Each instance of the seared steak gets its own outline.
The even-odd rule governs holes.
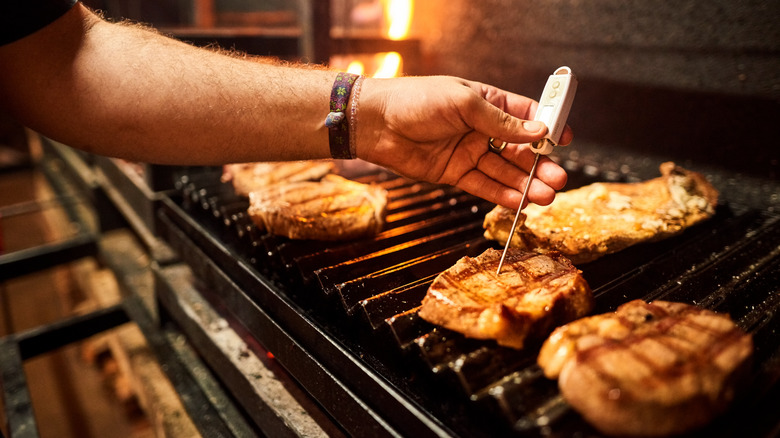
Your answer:
[[[519,349],[523,347],[528,339],[543,339],[554,327],[587,314],[592,309],[592,294],[586,281],[568,259],[556,252],[545,254],[512,249],[508,253],[500,275],[495,275],[502,251],[489,249],[475,258],[463,257],[454,266],[443,272],[433,281],[422,303],[419,314],[423,319],[473,338],[496,340],[498,344]]]
[[[306,181],[274,185],[249,193],[250,204],[248,212],[253,221],[260,227],[271,233],[288,237],[292,239],[345,240],[377,234],[384,225],[384,217],[387,200],[387,192],[380,187],[351,181],[339,176],[330,174],[320,181]]]
[[[553,203],[547,206],[529,205],[523,210],[524,222],[518,225],[516,232],[511,241],[511,246],[526,249],[540,249],[560,251],[576,264],[588,262],[607,254],[613,253],[640,242],[660,240],[674,235],[714,214],[718,193],[702,175],[667,162],[659,166],[663,176],[640,183],[597,183],[557,194]],[[487,214],[483,224],[486,238],[505,244],[515,215],[515,211],[499,206]]]
[[[685,432],[703,425],[725,410],[734,397],[737,386],[748,370],[753,349],[751,337],[736,326],[728,316],[687,304],[661,301],[648,303],[637,299],[619,307],[616,312],[584,318],[557,328],[544,343],[537,360],[549,378],[557,378],[562,395],[587,420],[603,433],[614,435],[660,436]]]
[[[277,183],[313,180],[318,180],[335,169],[335,162],[328,160],[315,161],[267,162],[259,162],[235,164],[230,164],[223,166],[222,182],[231,181],[237,194],[246,197],[252,191],[264,188]]]

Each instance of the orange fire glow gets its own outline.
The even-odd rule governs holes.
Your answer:
[[[344,70],[350,73],[378,78],[389,78],[399,76],[402,71],[402,58],[400,54],[396,52],[383,52],[370,55],[358,55],[360,59],[348,59],[351,57],[333,57],[331,60],[331,65]],[[366,75],[366,71],[374,72]],[[342,67],[346,65],[346,68]]]
[[[400,72],[401,62],[402,59],[400,54],[396,52],[390,52],[383,54],[379,54],[379,56],[384,56],[378,68],[372,76],[376,78],[389,78],[397,76]]]
[[[398,52],[385,52],[372,55],[335,56],[331,58],[331,65],[344,70],[350,73],[363,75],[364,74],[377,78],[388,78],[398,76],[402,74],[403,59]],[[387,28],[387,38],[391,40],[402,40],[408,37],[410,30],[414,6],[413,0],[378,0],[374,5],[384,4],[384,15]],[[373,71],[373,75],[367,73]]]
[[[386,0],[385,13],[388,25],[388,30],[387,35],[390,40],[402,40],[408,36],[413,12],[413,0]]]
[[[363,63],[357,60],[352,60],[349,64],[346,70],[349,73],[360,75],[363,75],[364,73],[365,68]]]

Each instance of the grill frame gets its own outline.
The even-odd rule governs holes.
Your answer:
[[[181,197],[166,198],[159,215],[163,236],[208,284],[204,296],[226,312],[226,317],[241,325],[272,353],[348,432],[356,435],[453,436],[491,436],[497,434],[566,436],[575,432],[596,434],[557,394],[555,384],[540,377],[530,352],[514,352],[482,341],[468,340],[420,321],[412,310],[396,315],[389,324],[366,311],[361,298],[344,300],[341,278],[316,275],[319,285],[311,275],[296,279],[296,244],[275,237],[259,236],[249,230],[224,225],[223,212],[210,201],[216,195],[183,188]],[[660,288],[658,299],[683,286],[673,282],[699,277],[700,267],[718,266],[718,255],[733,256],[737,261],[742,251],[761,252],[751,245],[779,228],[780,218],[770,209],[727,202],[719,206],[714,231],[710,225],[696,227],[672,239],[629,249],[620,254],[624,265],[616,270],[624,273],[638,258],[646,261],[615,278],[616,257],[599,267],[598,262],[587,265],[586,276],[602,277],[592,285],[596,294],[597,312],[611,310],[628,299],[620,294],[628,281],[645,278],[668,250],[689,253],[686,248],[700,248],[700,253],[688,257],[702,266],[681,269],[673,274],[659,272],[653,276],[668,279]],[[771,407],[778,399],[779,351],[778,335],[770,335],[756,369],[760,376],[748,389],[752,402],[732,409],[726,418],[751,418],[749,426],[742,422],[739,431],[752,430],[755,436],[770,436],[780,425],[771,421]],[[707,259],[698,243],[709,234],[721,232],[723,223],[736,237],[757,236]],[[482,381],[462,377],[472,371],[453,368],[458,356],[436,355],[449,348],[470,357],[467,366],[511,370],[498,385],[489,384],[490,374]],[[748,279],[772,286],[773,277],[780,276],[780,256],[770,251],[768,258]],[[745,324],[755,329],[762,324],[780,325],[778,290],[768,293],[767,318],[747,318]],[[603,173],[588,171],[586,165],[570,171],[570,185],[576,186],[603,179]],[[734,430],[725,419],[717,421],[700,433],[710,436],[726,436]],[[541,403],[541,414],[506,416],[519,410],[506,405],[527,403],[529,411],[535,402]],[[425,275],[409,288],[411,299],[419,298],[433,275]],[[400,348],[388,352],[370,345],[394,340]],[[477,237],[459,253],[470,248],[477,253],[483,250]],[[463,196],[452,190],[426,186],[429,191],[444,190],[444,196]],[[421,339],[409,333],[434,333]],[[719,300],[710,298],[709,305],[716,308]],[[324,244],[325,251],[340,245]],[[258,243],[254,248],[247,246],[248,241]],[[761,314],[760,308],[747,315]]]
[[[359,359],[359,354],[345,346],[332,332],[337,327],[331,326],[327,330],[311,318],[311,308],[306,310],[287,296],[279,287],[241,263],[232,263],[238,257],[231,249],[214,239],[208,254],[199,246],[199,238],[189,239],[200,225],[185,216],[170,217],[171,202],[166,201],[159,217],[163,235],[180,254],[189,254],[183,258],[205,283],[204,298],[225,312],[225,318],[240,326],[266,348],[285,369],[298,380],[341,426],[356,436],[448,436],[454,433],[414,403],[390,387],[384,377],[367,369],[367,364]],[[366,402],[366,392],[373,394],[386,394],[386,398],[371,401],[385,413],[381,415]],[[170,291],[161,293],[163,306],[170,307],[176,305]],[[403,425],[403,429],[398,429],[385,422],[386,413],[396,414],[394,424]],[[219,367],[220,358],[207,355],[206,360],[213,366]],[[219,265],[220,259],[234,265],[223,270]],[[302,344],[299,340],[316,338],[319,342]],[[362,394],[355,393],[354,386],[362,386]],[[322,303],[331,308],[336,302]],[[341,332],[347,331],[348,327],[340,327]],[[248,411],[253,406],[243,406]],[[199,233],[198,237],[210,237]]]

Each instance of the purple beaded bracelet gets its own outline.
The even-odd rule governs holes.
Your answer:
[[[350,128],[347,115],[347,108],[352,88],[356,81],[360,76],[355,74],[340,72],[335,79],[331,94],[330,103],[330,112],[327,117],[325,123],[329,130],[329,144],[332,157],[338,159],[350,159],[354,158],[353,148],[350,147]],[[351,117],[353,123],[354,125],[354,117]]]

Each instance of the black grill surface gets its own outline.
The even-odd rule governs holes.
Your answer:
[[[342,172],[351,179],[379,184],[390,192],[386,231],[372,238],[343,243],[296,241],[260,233],[246,215],[247,201],[236,197],[230,185],[219,182],[219,174],[214,170],[184,175],[176,182],[180,192],[165,203],[161,216],[168,239],[199,272],[204,256],[238,286],[232,291],[212,284],[216,301],[262,343],[274,347],[259,328],[252,329],[252,305],[266,310],[278,325],[289,328],[303,348],[319,356],[326,371],[339,375],[354,394],[382,416],[393,434],[476,436],[598,436],[561,398],[555,382],[546,379],[535,362],[538,346],[519,351],[464,337],[421,320],[416,312],[433,278],[465,255],[474,256],[497,244],[483,238],[482,220],[493,205],[452,188],[410,181],[377,168],[354,166]],[[632,299],[683,301],[730,314],[737,324],[755,336],[755,364],[751,382],[729,413],[698,433],[702,436],[771,436],[780,432],[780,384],[780,216],[771,207],[741,203],[746,198],[732,188],[723,175],[710,175],[722,193],[715,217],[668,240],[636,246],[579,267],[596,295],[596,313],[609,311]],[[624,166],[606,170],[567,161],[570,188],[601,180],[623,181],[637,179]],[[313,332],[299,331],[301,315],[316,328]],[[339,361],[345,357],[358,366],[340,372]],[[292,313],[277,309],[282,302],[294,309]],[[327,411],[331,401],[320,400]],[[382,384],[360,384],[368,379]],[[412,426],[400,424],[413,417]],[[334,351],[322,346],[334,343]]]

